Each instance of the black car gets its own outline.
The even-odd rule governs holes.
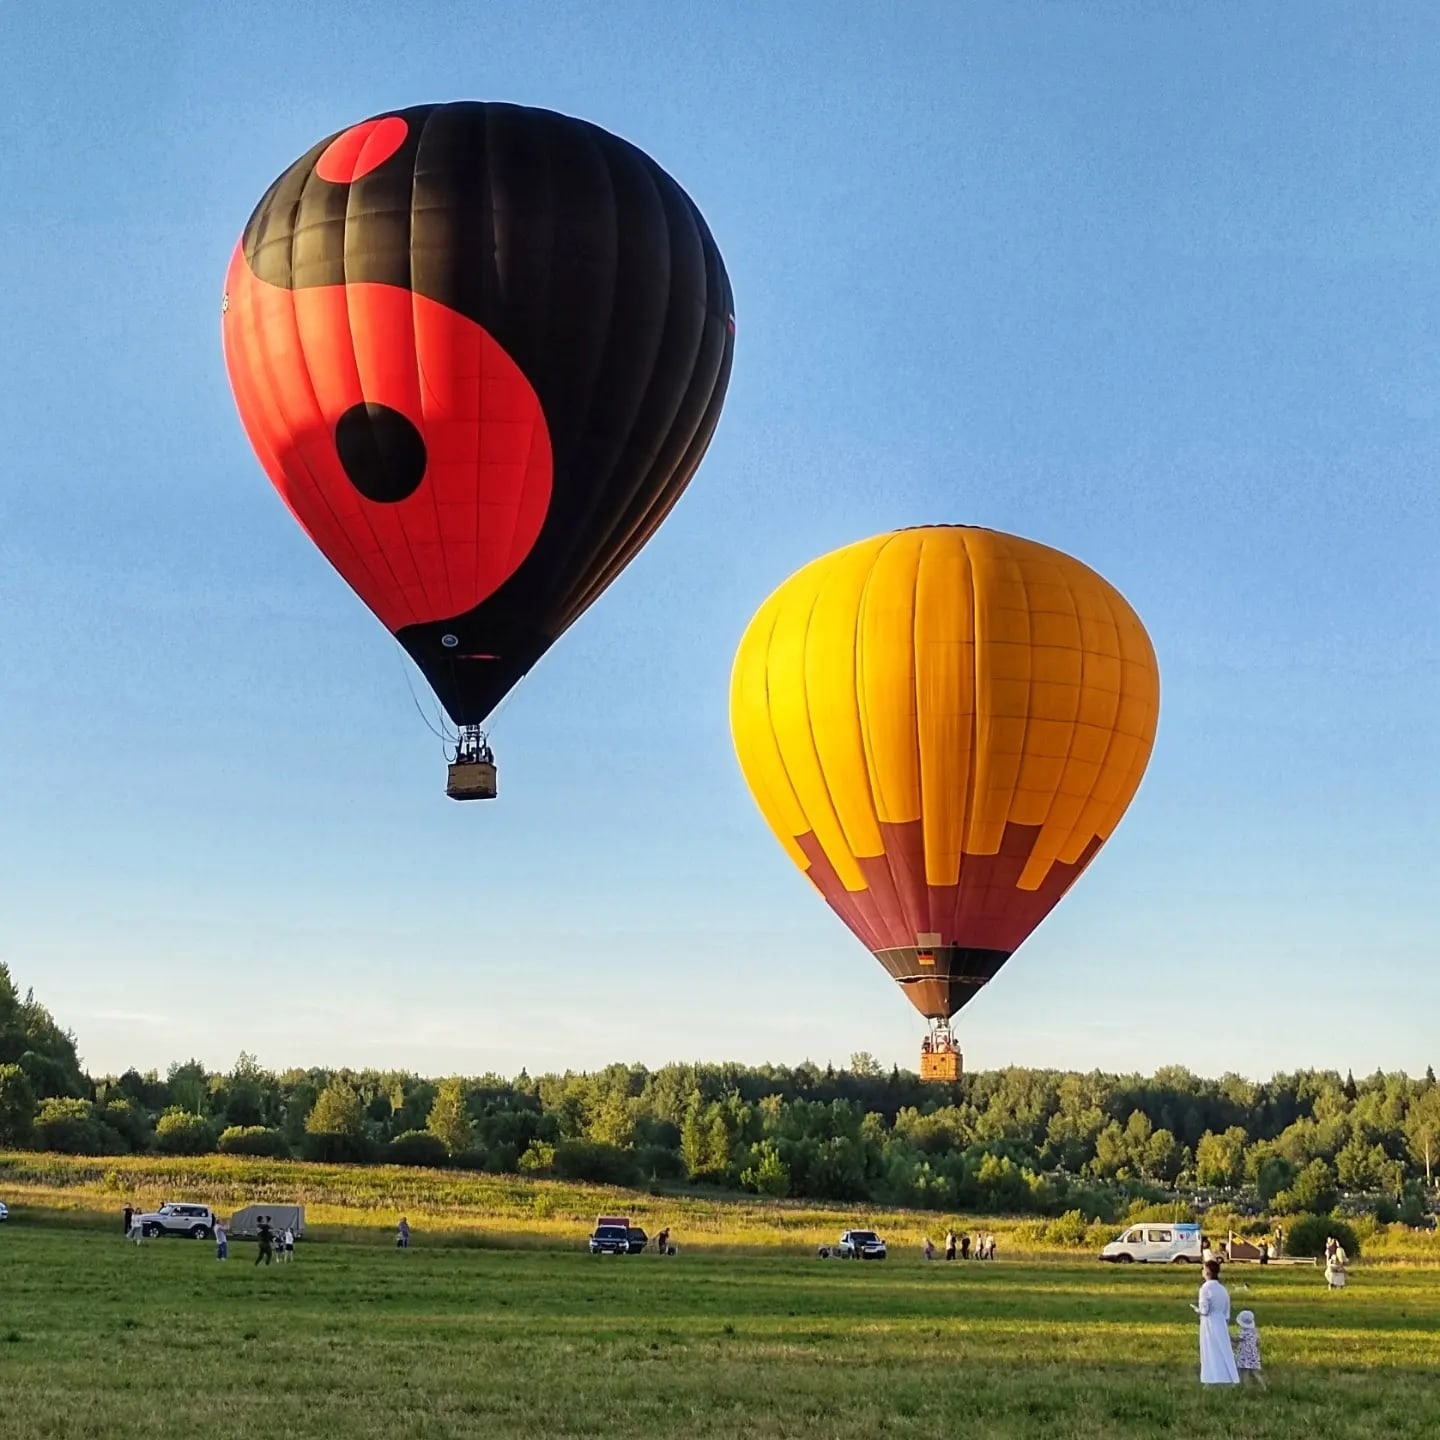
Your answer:
[[[631,1250],[630,1236],[633,1232],[625,1226],[615,1225],[599,1225],[589,1238],[588,1245],[591,1254],[628,1254]]]
[[[627,1227],[628,1253],[634,1254],[643,1252],[648,1244],[648,1236],[642,1227]]]

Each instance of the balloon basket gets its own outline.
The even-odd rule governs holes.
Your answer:
[[[932,1018],[930,1022],[930,1033],[922,1044],[920,1060],[920,1077],[922,1082],[943,1083],[958,1081],[963,1071],[963,1059],[947,1020]]]
[[[491,762],[475,761],[460,761],[449,764],[446,791],[447,797],[457,800],[494,799],[497,795],[497,774],[495,765]]]
[[[494,756],[484,732],[474,725],[466,725],[461,727],[456,739],[456,749],[448,767],[446,795],[455,800],[495,799],[497,795],[497,774]]]
[[[940,1083],[960,1080],[963,1068],[962,1056],[958,1050],[952,1050],[947,1052],[923,1051],[920,1058],[920,1077],[922,1081]]]

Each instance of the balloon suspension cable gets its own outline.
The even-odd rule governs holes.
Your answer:
[[[941,1018],[928,1017],[929,1033],[922,1045],[922,1052],[936,1054],[953,1054],[959,1052],[959,1046],[953,1034],[949,1021]]]
[[[435,736],[441,740],[443,745],[455,742],[456,737],[450,734],[436,707],[436,720],[440,723],[433,723],[423,708],[414,688],[409,671],[405,663],[407,655],[397,640],[396,644],[398,657],[412,702],[421,719]]]
[[[494,756],[488,741],[488,734],[478,725],[461,725],[454,741],[455,747],[454,764],[494,764]]]

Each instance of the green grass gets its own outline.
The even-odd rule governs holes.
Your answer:
[[[812,1250],[854,1224],[874,1224],[896,1245],[918,1250],[926,1233],[938,1242],[947,1227],[993,1230],[1002,1249],[1036,1249],[1024,1236],[1023,1222],[807,1201],[778,1202],[718,1194],[653,1193],[503,1175],[389,1166],[340,1166],[210,1155],[191,1159],[148,1156],[94,1158],[12,1152],[0,1155],[0,1195],[15,1208],[91,1224],[100,1216],[118,1218],[124,1203],[154,1207],[167,1198],[210,1204],[222,1215],[250,1203],[297,1203],[306,1206],[306,1227],[319,1238],[353,1240],[393,1226],[403,1212],[416,1229],[481,1245],[509,1248],[582,1248],[600,1213],[625,1213],[652,1233],[669,1224],[686,1247],[736,1251]]]
[[[786,1256],[684,1252],[673,1260],[419,1244],[404,1255],[379,1236],[367,1243],[311,1241],[290,1268],[255,1268],[250,1245],[219,1265],[209,1244],[175,1240],[130,1247],[118,1231],[50,1224],[32,1211],[0,1231],[0,1432],[6,1439],[304,1437],[350,1440],[456,1437],[933,1437],[1245,1437],[1249,1440],[1433,1439],[1440,1416],[1440,1274],[1422,1269],[1356,1267],[1346,1292],[1328,1294],[1316,1270],[1230,1271],[1233,1301],[1258,1315],[1270,1392],[1202,1392],[1197,1380],[1193,1271],[1187,1267],[1104,1268],[1094,1262],[927,1265],[908,1253],[870,1266]]]

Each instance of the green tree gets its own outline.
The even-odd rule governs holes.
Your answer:
[[[0,1064],[18,1064],[26,1074],[37,1099],[58,1098],[79,1098],[89,1092],[80,1068],[74,1036],[60,1027],[46,1008],[35,999],[31,990],[21,999],[6,965],[0,961]]]
[[[1278,1195],[1287,1190],[1293,1182],[1295,1174],[1294,1167],[1282,1156],[1272,1154],[1261,1162],[1257,1172],[1256,1183],[1260,1202],[1268,1208]]]
[[[61,1153],[93,1155],[103,1153],[104,1142],[100,1127],[94,1118],[93,1107],[90,1102],[71,1097],[52,1097],[42,1100],[35,1118],[34,1127],[39,1144],[43,1149]]]
[[[623,1092],[609,1088],[594,1107],[588,1129],[588,1137],[595,1142],[621,1148],[633,1147],[636,1134],[635,1116],[629,1099]]]
[[[1137,1109],[1130,1114],[1125,1129],[1125,1144],[1131,1168],[1143,1174],[1148,1174],[1148,1146],[1154,1131],[1153,1123],[1144,1112]]]
[[[177,1155],[198,1155],[207,1153],[213,1149],[215,1136],[211,1126],[204,1118],[189,1111],[176,1107],[164,1113],[157,1122],[155,1133],[156,1146],[163,1153]]]
[[[130,1150],[140,1152],[148,1149],[151,1138],[149,1117],[141,1107],[130,1099],[119,1097],[107,1100],[103,1107],[97,1107],[99,1121],[121,1137]]]
[[[790,1173],[773,1142],[764,1141],[759,1148],[757,1160],[741,1174],[741,1182],[745,1187],[772,1198],[783,1198],[790,1193]]]
[[[519,1158],[518,1164],[520,1172],[526,1174],[548,1174],[554,1164],[555,1146],[545,1142],[533,1141]]]
[[[475,1141],[475,1127],[467,1108],[464,1084],[457,1076],[440,1083],[426,1121],[426,1130],[443,1143],[451,1155],[464,1154],[473,1148]]]
[[[1243,1158],[1247,1138],[1245,1130],[1232,1126],[1222,1134],[1207,1132],[1201,1137],[1196,1149],[1196,1170],[1199,1184],[1208,1187],[1232,1187],[1240,1184],[1243,1177]]]
[[[691,1177],[703,1173],[707,1168],[709,1150],[708,1127],[703,1117],[698,1103],[691,1106],[687,1112],[681,1128],[681,1156]]]
[[[1405,1132],[1410,1152],[1417,1164],[1423,1167],[1427,1187],[1434,1185],[1434,1167],[1440,1164],[1440,1086],[1433,1083],[1433,1071],[1426,1070],[1430,1081],[1422,1093],[1412,1102],[1405,1120]]]
[[[1095,1139],[1095,1154],[1091,1166],[1092,1173],[1104,1179],[1116,1178],[1127,1165],[1129,1154],[1124,1132],[1116,1122],[1111,1121]]]
[[[31,1081],[19,1064],[0,1064],[0,1148],[21,1148],[31,1139],[37,1101]]]
[[[209,1093],[209,1078],[202,1064],[198,1060],[192,1059],[186,1062],[173,1064],[169,1067],[167,1080],[172,1108],[177,1108],[198,1115],[204,1114]]]
[[[1167,1129],[1158,1129],[1151,1135],[1145,1149],[1144,1170],[1146,1174],[1167,1184],[1173,1184],[1178,1176],[1183,1160],[1183,1152],[1173,1134]]]
[[[1296,1177],[1290,1192],[1292,1203],[1296,1209],[1314,1214],[1324,1214],[1333,1210],[1338,1200],[1335,1171],[1325,1161],[1317,1159],[1305,1167]]]
[[[365,1109],[358,1093],[350,1083],[338,1075],[321,1091],[306,1119],[305,1128],[310,1135],[331,1135],[358,1138],[364,1135],[366,1127]]]

